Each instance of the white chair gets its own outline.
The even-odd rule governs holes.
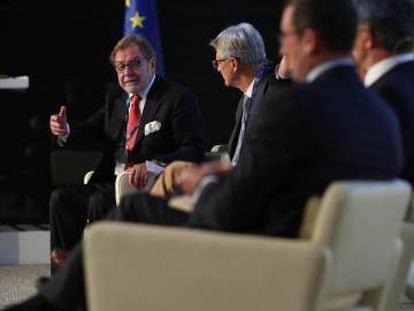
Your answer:
[[[119,206],[119,202],[120,203],[123,196],[134,193],[139,191],[135,188],[136,187],[131,186],[128,181],[129,176],[129,172],[124,172],[120,174],[116,177],[115,184],[115,197],[116,205]]]
[[[93,174],[94,174],[94,171],[92,170],[90,171],[89,171],[84,175],[83,180],[83,184],[85,184],[85,185],[89,183],[91,179]]]
[[[409,212],[407,214],[406,221],[403,226],[401,234],[401,238],[403,243],[404,249],[403,255],[400,264],[398,274],[394,286],[394,302],[392,307],[396,306],[396,301],[398,301],[400,297],[402,292],[405,292],[405,295],[412,300],[414,300],[414,284],[408,280],[409,272],[414,269],[414,264],[412,263],[414,258],[414,196],[411,201],[410,208]]]
[[[331,184],[320,201],[320,207],[309,240],[294,240],[223,233],[132,224],[104,223],[91,225],[85,232],[85,267],[88,303],[90,311],[123,310],[170,311],[259,310],[287,310],[291,311],[316,310],[364,310],[389,311],[391,286],[391,281],[395,278],[402,249],[399,235],[411,189],[407,183],[398,180],[390,182],[339,182]]]
[[[115,193],[116,205],[118,206],[123,196],[134,193],[138,191],[135,187],[129,185],[128,180],[128,172],[124,172],[117,176],[115,183]],[[206,152],[206,158],[214,159],[219,160],[226,163],[230,163],[229,155],[226,150],[228,145],[214,145],[210,152]],[[152,176],[149,181],[152,186],[155,181],[155,176]],[[178,209],[183,205],[178,203],[177,203]],[[148,191],[150,189],[145,189]],[[215,154],[214,156],[211,154]]]
[[[207,161],[212,160],[218,160],[224,162],[230,163],[231,161],[228,151],[228,145],[226,144],[218,144],[211,147],[210,151],[205,153],[205,156]]]
[[[320,209],[310,241],[329,246],[333,254],[333,267],[324,288],[324,297],[321,310],[345,310],[364,306],[365,310],[390,311],[389,306],[391,302],[392,284],[396,277],[402,250],[400,235],[401,228],[410,197],[410,185],[402,180],[392,182],[354,182],[334,183],[322,197]]]
[[[116,205],[118,206],[123,196],[139,191],[134,187],[132,186],[128,183],[128,178],[129,174],[128,172],[123,172],[117,176],[115,180],[115,197]],[[83,182],[84,184],[88,184],[91,178],[94,173],[93,169],[92,171],[87,172],[84,176]]]

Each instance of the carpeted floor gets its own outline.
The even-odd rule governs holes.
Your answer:
[[[45,276],[49,275],[49,265],[18,265],[14,266],[0,266],[0,307],[1,309],[6,306],[20,301],[32,295],[36,292],[35,285],[37,279],[41,276]],[[398,311],[414,311],[414,302],[411,301],[403,297]],[[414,275],[410,275],[410,278],[414,277]]]
[[[0,308],[20,301],[36,293],[35,284],[37,279],[41,276],[45,276],[49,275],[49,265],[44,264],[42,265],[24,265],[4,266],[0,266]]]

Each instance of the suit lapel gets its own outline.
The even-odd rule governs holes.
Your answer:
[[[236,111],[236,123],[230,137],[229,142],[229,152],[230,158],[232,158],[234,154],[237,143],[240,130],[241,126],[242,117],[243,109],[243,105],[244,95],[242,95],[238,103]]]
[[[242,95],[237,107],[236,114],[236,124],[233,130],[229,140],[229,150],[230,158],[232,158],[234,154],[237,144],[241,126],[242,120],[244,95]],[[258,83],[257,89],[252,99],[250,114],[248,123],[247,128],[248,128],[250,124],[252,119],[253,119],[257,112],[257,107],[262,101],[267,88],[269,85],[269,80],[263,77]]]
[[[252,101],[249,120],[248,124],[250,124],[250,120],[253,118],[257,111],[257,107],[263,99],[265,91],[268,85],[268,84],[267,80],[263,79],[258,82],[257,90],[252,99]]]

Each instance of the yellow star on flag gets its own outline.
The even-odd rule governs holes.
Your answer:
[[[130,7],[130,0],[125,0],[125,5],[126,7]]]
[[[134,16],[130,18],[130,20],[132,23],[132,28],[138,27],[143,28],[143,23],[146,18],[145,16],[141,16],[137,10]]]

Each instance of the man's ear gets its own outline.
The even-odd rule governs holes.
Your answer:
[[[149,62],[150,64],[151,69],[153,69],[155,73],[156,69],[156,58],[154,55],[150,60]]]
[[[303,50],[305,54],[310,55],[314,53],[318,48],[320,44],[320,40],[318,34],[314,29],[308,28],[306,29],[305,29],[302,35],[302,40]]]
[[[239,60],[235,58],[231,58],[230,61],[231,59],[231,64],[233,72],[236,72],[238,69],[240,65]]]

